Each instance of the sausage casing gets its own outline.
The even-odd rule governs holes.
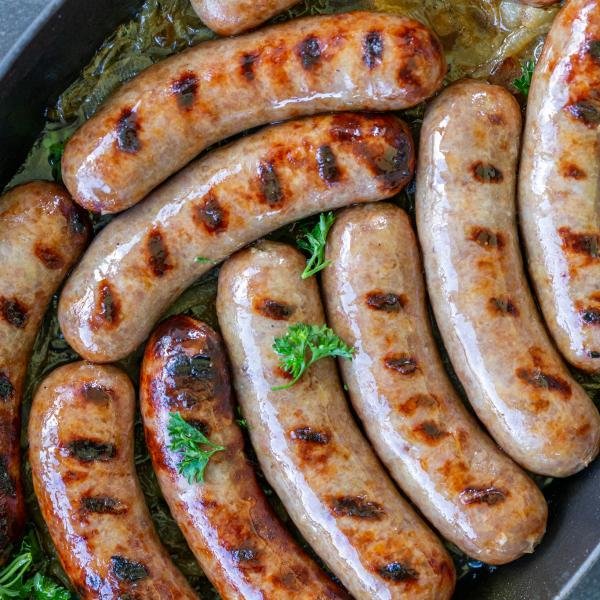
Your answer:
[[[299,0],[191,0],[193,8],[204,23],[211,29],[221,35],[234,35],[253,28],[298,3]]]
[[[20,415],[24,381],[31,352],[42,320],[52,296],[87,244],[90,232],[89,222],[83,210],[74,204],[64,188],[53,183],[39,181],[17,186],[0,198],[0,560],[4,560],[12,542],[18,539],[24,522],[25,512],[20,470]]]
[[[205,324],[185,316],[176,316],[162,323],[153,334],[147,345],[142,366],[140,399],[147,444],[162,491],[195,556],[221,596],[230,600],[291,599],[322,600],[348,598],[300,548],[279,522],[268,503],[245,456],[243,437],[235,421],[226,356],[219,336]],[[176,411],[188,422],[200,428],[210,441],[226,449],[210,457],[203,483],[191,483],[178,471],[178,455],[169,450],[170,440],[168,429],[169,417]]]
[[[66,146],[62,164],[63,179],[76,200],[91,211],[118,212],[136,203],[160,183],[212,144],[245,130],[267,123],[320,112],[347,110],[398,110],[417,104],[433,94],[445,76],[445,63],[440,44],[433,34],[418,22],[398,16],[365,12],[357,12],[296,20],[233,39],[207,42],[149,68],[110,97],[101,110],[78,130]]]
[[[469,555],[490,564],[503,564],[533,550],[545,531],[547,507],[539,488],[480,430],[457,396],[445,372],[430,329],[418,247],[408,216],[397,206],[379,203],[346,209],[337,219],[328,237],[327,258],[333,262],[323,272],[323,284],[329,322],[338,335],[357,350],[353,361],[340,360],[340,367],[354,406],[376,451],[398,484],[442,534]]]
[[[519,107],[510,93],[503,88],[467,80],[448,88],[428,110],[422,131],[417,186],[417,221],[429,291],[437,323],[452,363],[476,412],[492,436],[509,455],[530,471],[556,477],[569,475],[585,467],[597,454],[600,440],[600,415],[591,400],[572,377],[551,343],[541,321],[526,282],[519,246],[515,212],[514,192],[521,120]]]
[[[289,382],[272,347],[274,338],[284,335],[289,325],[300,322],[323,325],[324,317],[315,278],[301,280],[300,275],[305,265],[305,258],[290,246],[272,242],[262,242],[237,254],[224,264],[218,282],[217,309],[219,321],[232,363],[235,388],[249,426],[250,436],[265,475],[304,537],[357,600],[447,598],[451,596],[454,583],[453,565],[441,544],[396,490],[353,421],[331,358],[320,360],[291,388],[276,391],[272,388]]]
[[[600,156],[598,152],[600,113],[598,90],[600,83],[600,3],[596,0],[573,0],[568,2],[555,19],[534,74],[529,96],[519,186],[520,219],[528,257],[528,268],[548,327],[562,355],[576,367],[592,372],[600,372]]]
[[[34,398],[29,423],[29,453],[35,493],[62,565],[78,593],[83,599],[119,600],[126,597],[142,600],[191,600],[197,598],[184,577],[173,564],[157,536],[135,472],[133,442],[135,395],[129,377],[114,367],[79,362],[57,368],[42,382]]]
[[[113,220],[96,238],[79,266],[65,286],[59,306],[59,321],[66,339],[84,358],[98,362],[114,361],[127,355],[143,342],[170,303],[200,276],[234,251],[271,231],[314,213],[360,201],[376,200],[394,195],[410,180],[414,167],[414,152],[412,138],[407,126],[392,115],[371,115],[342,113],[289,122],[264,129],[213,153],[191,165],[147,198],[145,202]]]

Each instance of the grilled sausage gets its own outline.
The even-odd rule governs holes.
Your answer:
[[[396,194],[409,180],[414,168],[414,155],[412,139],[406,125],[390,115],[367,115],[342,113],[287,123],[262,130],[210,155],[187,168],[138,206],[113,220],[98,236],[64,289],[59,306],[59,319],[65,338],[83,357],[96,362],[108,362],[125,356],[143,342],[161,315],[181,292],[215,264],[239,248],[279,227],[314,213],[358,201],[376,200]],[[204,262],[194,261],[199,255]]]
[[[221,596],[228,599],[316,600],[339,599],[347,597],[298,546],[277,519],[269,505],[244,454],[244,441],[234,416],[226,358],[220,337],[208,326],[185,316],[176,316],[161,324],[151,338],[146,348],[141,377],[141,408],[149,452],[163,493],[195,556]],[[169,450],[170,440],[168,429],[169,417],[174,412],[180,413],[187,422],[200,429],[212,442],[226,448],[210,459],[203,483],[190,483],[178,470],[179,457]]]
[[[333,262],[322,274],[329,323],[340,337],[357,349],[353,361],[339,361],[353,404],[377,452],[398,484],[442,534],[469,555],[490,564],[503,564],[533,550],[544,533],[548,508],[536,485],[482,433],[455,393],[446,375],[429,326],[418,248],[408,217],[399,207],[383,203],[347,209],[339,216],[328,238],[327,257]]]
[[[534,472],[557,477],[570,475],[586,466],[597,455],[600,439],[600,417],[591,400],[571,376],[552,345],[541,322],[526,282],[518,244],[514,200],[515,171],[518,153],[521,119],[518,104],[506,89],[468,80],[448,88],[430,108],[423,125],[417,184],[417,220],[429,290],[437,322],[453,365],[478,416],[505,451],[526,468]]]
[[[453,565],[441,544],[396,491],[351,417],[331,358],[314,364],[299,382],[289,389],[276,391],[271,388],[289,382],[272,347],[274,338],[284,334],[289,325],[300,322],[319,325],[325,322],[315,279],[300,279],[305,262],[301,254],[289,246],[272,242],[263,242],[237,254],[224,264],[218,282],[217,311],[224,338],[232,361],[235,388],[249,426],[250,436],[265,475],[305,538],[357,600],[443,598],[451,597],[454,583]]]
[[[600,194],[600,156],[598,152],[600,105],[598,90],[600,83],[600,2],[596,0],[572,0],[564,7],[555,20],[535,72],[529,96],[519,188],[521,223],[528,256],[528,266],[546,322],[562,355],[576,367],[592,372],[600,372],[600,210],[598,198]]]
[[[157,185],[210,145],[247,129],[266,123],[319,112],[346,110],[397,110],[417,104],[437,91],[445,72],[445,63],[440,44],[433,34],[421,24],[403,17],[367,12],[295,20],[235,39],[207,42],[149,68],[114,94],[99,113],[83,125],[68,143],[63,158],[63,179],[76,200],[90,210],[104,213],[122,211],[140,200]]]
[[[20,415],[24,381],[29,360],[37,333],[51,298],[61,283],[65,275],[82,253],[90,234],[89,222],[83,210],[76,206],[62,187],[48,182],[32,182],[14,188],[0,198],[0,561],[5,561],[11,544],[18,539],[24,522],[25,510],[20,471]]]
[[[299,0],[192,0],[192,6],[203,22],[211,29],[220,35],[234,35],[253,28],[298,3]]]
[[[188,600],[197,598],[183,576],[171,562],[155,531],[135,472],[133,442],[135,396],[131,383],[126,375],[114,367],[78,362],[58,368],[43,381],[34,397],[29,424],[29,453],[34,487],[43,517],[48,527],[62,565],[78,593],[84,599]]]

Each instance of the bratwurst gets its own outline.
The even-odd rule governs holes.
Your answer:
[[[233,39],[207,42],[151,67],[113,94],[100,111],[79,129],[66,146],[62,165],[63,179],[77,202],[92,211],[104,213],[119,212],[138,202],[160,183],[212,144],[248,129],[267,123],[320,112],[348,110],[399,110],[415,105],[432,95],[439,88],[446,71],[442,49],[434,35],[420,23],[403,17],[369,12],[357,12],[296,20]]]
[[[528,258],[528,266],[546,322],[561,353],[574,366],[590,372],[600,372],[600,155],[598,151],[600,115],[598,92],[600,85],[600,0],[571,0],[559,13],[546,40],[543,52],[535,71],[529,95],[519,186],[520,217]]]
[[[305,119],[267,128],[219,150],[192,164],[137,206],[116,218],[98,235],[63,291],[59,308],[60,325],[67,341],[85,358],[97,362],[110,362],[126,356],[144,341],[162,314],[178,295],[215,264],[250,242],[284,225],[318,212],[356,202],[376,200],[394,195],[410,180],[414,169],[414,152],[412,138],[406,125],[393,116],[342,113]]]
[[[200,18],[208,27],[220,35],[234,35],[253,28],[298,3],[298,0],[191,0],[192,6]]]
[[[339,216],[328,238],[326,257],[333,262],[323,272],[323,285],[329,323],[339,336],[357,349],[353,361],[340,360],[340,366],[353,404],[378,454],[398,484],[439,531],[468,555],[490,564],[503,564],[534,550],[545,530],[547,508],[543,496],[535,484],[484,434],[458,398],[445,372],[430,329],[419,253],[415,236],[406,213],[393,204],[377,203],[348,209]]]
[[[78,362],[58,368],[42,382],[34,398],[29,423],[29,453],[35,493],[62,565],[80,597],[86,600],[115,600],[129,598],[144,600],[192,600],[198,598],[183,576],[172,563],[157,536],[135,472],[134,457],[134,420],[135,394],[129,378],[115,367]]]
[[[230,600],[330,600],[348,598],[300,548],[280,523],[270,507],[244,452],[244,440],[235,418],[226,355],[219,336],[205,324],[183,315],[164,321],[153,334],[146,348],[141,374],[140,401],[148,449],[164,496],[193,553],[222,598]],[[211,457],[202,482],[190,482],[179,470],[180,457],[170,449],[169,423],[173,413],[177,413],[189,424],[198,429],[213,443],[225,449]]]
[[[64,188],[53,183],[39,181],[17,186],[0,198],[0,561],[5,560],[11,544],[18,539],[24,522],[25,510],[20,471],[20,416],[24,381],[31,353],[41,322],[53,295],[86,246],[90,235],[90,225],[86,213],[73,202]]]
[[[521,122],[520,109],[515,99],[506,89],[481,82],[465,81],[447,88],[430,107],[423,124],[417,183],[417,220],[429,291],[437,323],[452,363],[476,412],[492,436],[509,455],[531,472],[562,478],[581,470],[597,455],[600,441],[600,416],[592,401],[573,378],[555,350],[543,326],[527,285],[518,241],[514,194]]]
[[[304,537],[357,600],[426,599],[450,598],[454,585],[453,563],[439,541],[397,492],[350,414],[332,359],[319,360],[292,388],[276,390],[272,388],[289,382],[272,347],[275,338],[285,334],[289,326],[300,322],[320,326],[324,323],[324,315],[315,279],[300,279],[306,260],[296,249],[280,243],[262,242],[233,256],[222,268],[218,283],[217,310],[219,321],[232,363],[235,388],[249,426],[250,436],[265,475]]]

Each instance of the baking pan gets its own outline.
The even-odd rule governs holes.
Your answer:
[[[4,186],[24,159],[43,125],[45,108],[52,105],[61,91],[74,79],[107,35],[139,8],[140,0],[52,0],[0,63],[0,188]],[[574,588],[583,580],[583,594],[586,599],[600,599],[600,589],[592,585],[594,564],[600,557],[600,460],[581,474],[564,481],[554,483],[549,494],[550,515],[548,532],[536,553],[489,573],[480,573],[461,582],[456,596],[457,600],[566,600]]]

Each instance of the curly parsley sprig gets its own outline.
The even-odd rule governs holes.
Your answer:
[[[301,378],[311,365],[322,358],[331,357],[338,357],[351,360],[355,350],[346,344],[326,325],[312,325],[304,323],[298,323],[290,326],[284,336],[274,339],[273,349],[280,357],[279,363],[281,368],[293,377],[292,381],[287,384],[271,388],[276,391],[290,388]]]
[[[523,96],[527,96],[530,88],[535,68],[535,62],[532,60],[526,60],[521,66],[521,76],[512,82],[513,87],[519,91]]]
[[[310,257],[302,274],[302,279],[308,278],[327,267],[332,262],[325,259],[325,251],[327,238],[329,231],[335,220],[335,214],[331,211],[320,215],[318,223],[312,228],[305,228],[302,232],[303,236],[297,242],[299,248],[309,253]]]
[[[181,459],[178,466],[178,471],[191,483],[203,483],[205,469],[210,459],[215,453],[225,450],[225,448],[212,442],[199,430],[184,420],[180,413],[171,413],[167,427],[170,438],[169,450],[181,453]]]

